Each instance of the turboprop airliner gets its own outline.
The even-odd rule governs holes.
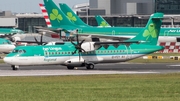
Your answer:
[[[78,42],[64,42],[60,43],[57,45],[48,45],[26,46],[21,46],[17,47],[10,53],[4,58],[4,62],[10,64],[13,70],[18,70],[19,66],[28,65],[49,65],[56,64],[60,65],[67,66],[68,69],[74,69],[74,67],[85,67],[88,69],[94,69],[94,65],[100,63],[111,63],[122,62],[134,59],[163,49],[165,48],[161,46],[157,46],[157,42],[160,30],[160,27],[162,23],[163,14],[161,13],[154,13],[156,14],[152,14],[144,30],[138,34],[133,38],[128,40],[116,42],[110,41],[112,42],[85,42],[84,40],[80,41],[78,39],[78,34],[76,35],[77,41]]]
[[[8,53],[12,51],[15,47],[16,46],[12,44],[11,41],[8,40],[3,38],[0,38],[0,53]]]
[[[60,5],[61,9],[58,8],[55,3],[51,0],[44,0],[44,4],[46,9],[48,13],[49,19],[52,26],[50,27],[49,28],[49,29],[54,30],[61,29],[59,28],[64,29],[70,31],[68,30],[73,30],[78,29],[78,33],[80,37],[81,36],[85,38],[87,38],[87,36],[91,38],[104,38],[114,40],[123,40],[131,38],[138,34],[139,32],[143,30],[143,28],[141,27],[138,28],[134,27],[97,27],[90,27],[86,25],[77,25],[74,23],[71,22],[79,22],[78,18],[77,20],[77,15],[74,15],[73,14],[74,13],[69,14],[69,12],[66,8],[66,12],[61,6],[61,3]],[[160,32],[159,42],[160,41],[171,41],[176,42],[178,38],[180,30],[179,28],[162,28]],[[65,14],[70,15],[72,14],[73,19],[75,21],[70,21],[66,16]],[[74,19],[75,16],[76,19]],[[64,5],[63,3],[62,5]],[[62,11],[63,9],[63,13]]]
[[[0,28],[0,38],[4,38],[8,39],[12,41],[15,41],[20,40],[25,37],[24,34],[25,33],[21,30],[13,28]]]

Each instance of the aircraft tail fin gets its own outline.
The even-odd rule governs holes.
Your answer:
[[[98,15],[96,15],[95,18],[97,22],[99,27],[111,27],[109,23],[108,25],[108,23],[102,16]]]
[[[48,14],[52,27],[57,28],[64,26],[65,27],[72,28],[70,27],[74,27],[77,26],[73,24],[66,16],[62,11],[63,10],[60,10],[56,4],[51,0],[44,0],[44,4]]]
[[[139,40],[143,42],[145,43],[143,44],[156,45],[157,45],[159,35],[161,27],[163,16],[165,14],[161,13],[155,13],[151,15],[147,23],[147,25],[146,25],[144,30],[138,34],[133,38],[126,41],[132,41]]]
[[[77,25],[83,26],[90,27],[90,26],[83,22],[74,12],[75,11],[71,11],[73,10],[67,6],[67,5],[63,3],[59,3],[59,5],[60,7],[63,12],[71,22]]]

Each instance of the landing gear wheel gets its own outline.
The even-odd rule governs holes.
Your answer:
[[[67,66],[67,69],[74,69],[74,67],[72,66]]]
[[[88,69],[94,69],[94,65],[93,64],[89,64],[85,67]]]
[[[18,70],[19,66],[11,65],[13,71],[14,70]]]

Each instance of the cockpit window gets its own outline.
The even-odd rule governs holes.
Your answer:
[[[14,50],[11,52],[16,53],[17,53],[21,54],[27,52],[24,50],[19,49],[21,50]]]
[[[18,53],[23,54],[21,53],[25,53],[25,50],[19,50]]]
[[[18,50],[14,50],[11,52],[16,53],[18,52]]]

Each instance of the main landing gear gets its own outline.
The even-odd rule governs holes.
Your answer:
[[[93,69],[94,69],[94,64],[90,63],[92,64],[87,64],[85,65],[88,70]],[[67,66],[67,69],[71,70],[74,69],[74,66]]]
[[[87,64],[86,67],[88,69],[94,69],[94,64]]]
[[[18,70],[19,68],[19,66],[13,65],[11,65],[13,71],[14,70]]]
[[[72,66],[67,66],[67,69],[71,69],[71,70],[75,68]]]

